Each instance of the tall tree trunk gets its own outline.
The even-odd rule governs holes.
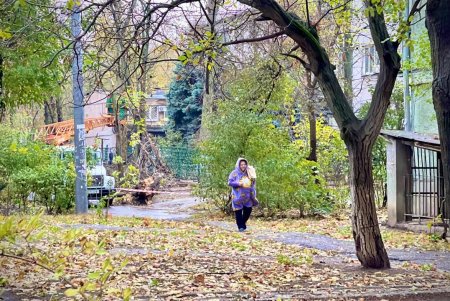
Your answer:
[[[44,123],[47,124],[55,123],[54,112],[54,108],[53,97],[51,97],[50,100],[44,102]]]
[[[352,231],[355,244],[357,258],[364,266],[374,268],[390,268],[389,259],[382,240],[379,227],[376,211],[374,185],[372,171],[372,161],[371,156],[372,146],[364,139],[354,139],[356,140],[346,144],[349,151],[350,173],[350,184],[352,200],[355,200],[352,204]]]
[[[316,117],[315,112],[313,106],[309,106],[309,108],[308,117],[310,130],[309,131],[310,149],[310,153],[308,157],[308,160],[312,161],[317,162],[317,132]]]
[[[212,64],[212,57],[208,56],[206,60],[205,69],[205,76],[204,91],[202,99],[202,110],[200,132],[200,140],[208,138],[208,132],[206,128],[207,120],[209,116],[213,109],[214,95],[214,69],[210,67]],[[209,25],[209,30],[213,35],[217,35],[215,28],[217,9],[217,4],[215,0],[208,0],[206,4],[206,9]]]
[[[44,104],[44,122],[45,124],[49,124],[53,123],[51,111],[50,106],[48,101],[45,101]]]
[[[310,70],[305,73],[307,81],[306,86],[308,103],[307,108],[308,106],[308,113],[309,127],[310,153],[307,159],[311,161],[317,162],[317,128],[315,110],[315,102],[317,99],[317,79]]]
[[[49,124],[63,121],[62,105],[60,97],[56,98],[52,96],[49,100],[44,102],[44,122],[45,124]]]
[[[372,117],[376,116],[377,118],[371,121],[371,127],[367,127],[369,121],[365,119],[361,121],[353,118],[337,120],[340,125],[341,133],[349,153],[350,177],[350,186],[352,202],[352,227],[353,235],[357,257],[364,267],[375,268],[390,268],[390,263],[380,233],[375,204],[375,197],[371,155],[372,149],[381,128],[382,122],[384,118],[382,111],[386,112],[389,102],[386,101],[375,108],[379,111],[372,113]],[[332,65],[327,65],[318,76],[319,84],[327,99],[333,97],[341,97],[340,105],[333,108],[334,112],[339,112],[344,113],[343,111],[350,113],[349,109],[344,109],[344,107],[349,105],[342,91],[338,86],[339,85],[332,70]],[[381,72],[380,77],[384,78],[386,91],[384,93],[392,92],[395,81],[396,73],[387,75]]]
[[[121,6],[119,2],[112,2],[112,11],[111,11],[114,22],[115,30],[115,36],[117,40],[116,48],[118,52],[121,56],[117,63],[116,75],[117,83],[122,86],[117,90],[115,125],[117,130],[116,135],[116,153],[122,157],[124,163],[127,163],[127,145],[128,147],[127,125],[120,124],[120,111],[122,104],[123,92],[127,91],[131,84],[130,75],[130,58],[125,45],[125,40],[127,37],[127,33],[128,27],[132,18],[127,18],[121,19],[121,12],[126,8]],[[131,16],[133,11],[136,6],[137,0],[132,0],[126,7],[127,11],[126,12],[126,16]],[[124,169],[124,165],[119,163],[118,168],[120,174],[123,175]],[[127,109],[124,103],[124,109]]]
[[[141,71],[140,78],[138,82],[139,89],[143,94],[139,101],[138,114],[139,126],[141,127],[140,142],[136,147],[136,159],[139,171],[139,178],[143,179],[148,176],[149,161],[153,161],[148,151],[144,149],[146,145],[146,140],[150,140],[151,136],[147,131],[147,126],[146,122],[148,109],[146,101],[150,91],[147,86],[147,79],[149,68],[147,60],[149,55],[149,42],[150,20],[145,23],[143,32],[142,33],[143,39],[145,44],[142,47],[142,54],[140,58],[141,62]],[[144,12],[147,16],[149,8],[149,2],[145,6]],[[141,0],[141,5],[145,5],[144,4]]]
[[[57,97],[55,101],[56,111],[57,119],[56,117],[57,122],[60,122],[64,120],[63,115],[62,101],[61,97]]]
[[[432,93],[433,97],[433,102],[436,113],[440,139],[441,157],[442,157],[445,198],[444,208],[450,208],[450,113],[450,38],[450,18],[450,1],[446,0],[428,0],[426,10],[426,24],[431,45],[431,57],[433,73]]]
[[[4,78],[4,74],[3,69],[4,65],[3,62],[4,60],[2,56],[0,54],[0,123],[3,123],[4,120],[6,115],[6,103],[4,99],[4,84],[3,86]]]

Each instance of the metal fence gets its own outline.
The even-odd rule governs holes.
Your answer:
[[[200,174],[200,164],[195,163],[195,159],[198,153],[194,148],[188,147],[160,147],[160,152],[167,165],[173,173],[177,178],[185,180],[193,180],[198,181]]]
[[[449,205],[444,203],[444,184],[442,174],[442,164],[440,152],[417,147],[413,147],[411,162],[411,173],[405,177],[406,197],[406,204],[405,212],[406,220],[417,220],[434,218],[441,214],[445,219],[449,219]]]

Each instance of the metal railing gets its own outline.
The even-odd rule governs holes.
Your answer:
[[[411,162],[411,173],[405,176],[405,188],[406,193],[405,216],[407,221],[436,218],[441,214],[444,219],[449,219],[449,211],[448,204],[444,204],[444,184],[442,174],[442,163],[439,152],[433,150],[425,149],[417,147],[413,147]]]

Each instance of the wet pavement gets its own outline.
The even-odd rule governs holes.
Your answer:
[[[193,214],[192,207],[197,205],[201,203],[199,199],[191,197],[189,198],[185,198],[159,202],[158,203],[154,203],[149,206],[112,206],[108,209],[108,213],[113,216],[124,217],[145,217],[154,219],[165,220],[183,220],[189,218]]]

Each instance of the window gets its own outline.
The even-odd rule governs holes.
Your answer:
[[[149,112],[149,116],[148,120],[154,122],[164,121],[166,119],[166,115],[167,107],[165,106],[150,106]]]
[[[158,107],[156,106],[151,106],[149,112],[149,120],[152,121],[158,121]]]
[[[159,120],[160,120],[162,121],[166,119],[166,115],[167,107],[165,106],[158,106],[158,110]]]
[[[363,50],[363,69],[362,71],[363,75],[368,75],[376,73],[380,72],[379,71],[379,59],[376,51],[374,46],[368,46],[370,47],[365,47]]]

